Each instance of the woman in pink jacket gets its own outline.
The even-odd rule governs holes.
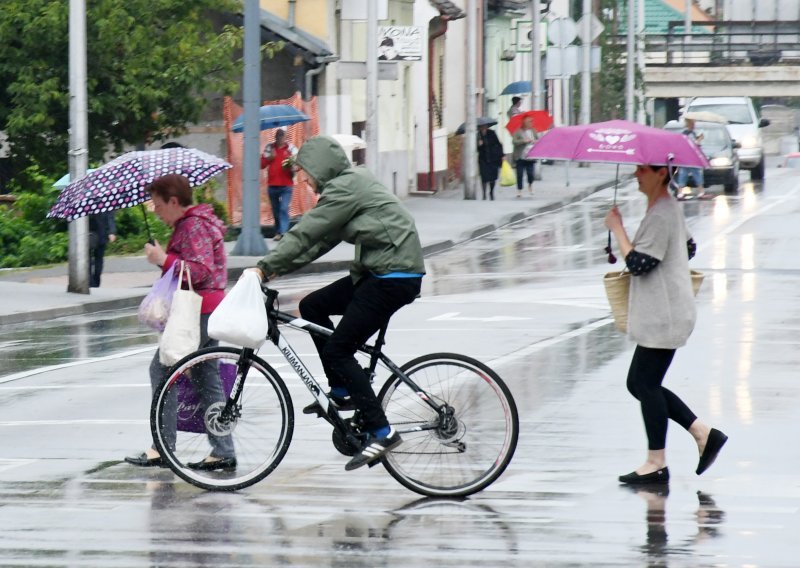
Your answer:
[[[215,215],[211,206],[206,204],[192,205],[192,189],[187,178],[181,175],[171,174],[159,178],[145,189],[151,194],[156,216],[175,229],[165,250],[157,243],[144,245],[148,262],[161,267],[162,273],[181,260],[189,271],[195,292],[202,296],[200,348],[215,346],[218,342],[208,337],[207,329],[209,316],[224,298],[227,279],[226,256],[223,238],[226,228],[222,221]],[[188,465],[194,469],[211,470],[233,469],[237,466],[231,436],[216,436],[209,433],[211,452],[204,460]],[[192,376],[192,382],[200,399],[202,413],[210,405],[225,400],[217,367],[210,367]],[[124,461],[139,466],[163,466],[161,457],[152,446],[138,456],[126,457]],[[151,384],[154,392],[168,376],[169,368],[161,364],[157,350],[150,365]],[[163,423],[177,424],[177,399],[166,406]],[[165,440],[174,447],[176,434],[174,428],[171,433],[165,433]]]

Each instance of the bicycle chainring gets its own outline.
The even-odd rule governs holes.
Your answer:
[[[355,455],[359,450],[359,448],[352,444],[338,429],[334,429],[332,433],[332,441],[334,446],[337,451],[346,456],[351,457]]]

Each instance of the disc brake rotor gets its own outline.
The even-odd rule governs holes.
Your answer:
[[[232,434],[238,422],[237,417],[233,417],[223,420],[221,417],[225,406],[225,402],[216,402],[209,406],[206,411],[204,419],[207,431],[211,434],[217,436],[227,436]]]

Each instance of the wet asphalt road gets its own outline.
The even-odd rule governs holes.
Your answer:
[[[427,501],[401,487],[379,467],[345,473],[344,460],[331,446],[328,426],[299,412],[293,445],[279,468],[260,484],[235,494],[204,492],[176,479],[168,470],[140,470],[119,461],[148,445],[149,363],[156,338],[139,327],[131,311],[1,328],[0,349],[5,363],[0,380],[0,524],[0,566],[118,567],[267,566],[395,567],[420,566],[542,566],[797,567],[800,484],[797,438],[800,433],[800,388],[797,381],[800,304],[797,296],[800,175],[772,169],[764,186],[744,183],[739,196],[683,204],[700,250],[692,265],[708,274],[698,298],[698,324],[688,345],[678,352],[666,382],[705,420],[732,438],[717,462],[702,478],[694,475],[697,453],[690,436],[671,424],[667,455],[673,478],[668,491],[631,490],[617,485],[616,477],[640,465],[646,448],[638,407],[625,390],[624,381],[633,346],[613,329],[599,277],[606,271],[602,220],[611,198],[610,190],[554,213],[521,222],[429,259],[423,298],[398,313],[391,326],[387,351],[398,363],[428,351],[466,352],[491,365],[509,384],[519,407],[522,431],[516,455],[505,474],[492,487],[464,501]],[[644,212],[644,200],[628,186],[618,197],[630,233]],[[275,351],[261,352],[285,377],[297,407],[309,396]],[[316,276],[279,282],[279,289],[294,292],[319,286],[331,276]],[[310,341],[297,333],[289,336],[313,372],[319,370]]]

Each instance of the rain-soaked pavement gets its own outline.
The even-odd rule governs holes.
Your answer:
[[[466,352],[491,365],[510,385],[519,409],[522,430],[515,458],[501,479],[481,493],[462,501],[423,499],[400,486],[380,468],[344,472],[344,459],[332,448],[326,424],[298,413],[293,445],[278,469],[260,484],[237,493],[207,493],[183,482],[164,469],[137,469],[119,461],[148,444],[149,383],[146,373],[155,337],[143,331],[130,311],[0,328],[0,351],[5,362],[0,378],[0,524],[0,566],[140,567],[253,566],[407,567],[412,566],[522,566],[797,567],[800,485],[797,437],[800,433],[799,351],[800,301],[797,294],[800,191],[791,172],[771,170],[765,187],[745,183],[739,196],[683,204],[700,251],[692,266],[708,274],[698,300],[698,325],[687,346],[679,350],[666,381],[701,417],[731,436],[717,463],[702,478],[694,475],[697,453],[689,435],[671,424],[667,455],[673,478],[668,490],[620,488],[615,477],[640,465],[646,448],[638,407],[625,390],[624,381],[633,346],[612,327],[599,277],[605,272],[602,221],[612,194],[604,191],[578,204],[516,224],[431,258],[423,297],[394,317],[386,350],[398,363],[430,351]],[[634,230],[645,202],[628,186],[618,196],[627,227]],[[297,408],[309,397],[273,349],[261,353],[286,378]],[[296,333],[289,336],[313,371],[319,370],[309,340]],[[331,276],[312,276],[279,284],[287,292],[316,287]]]

